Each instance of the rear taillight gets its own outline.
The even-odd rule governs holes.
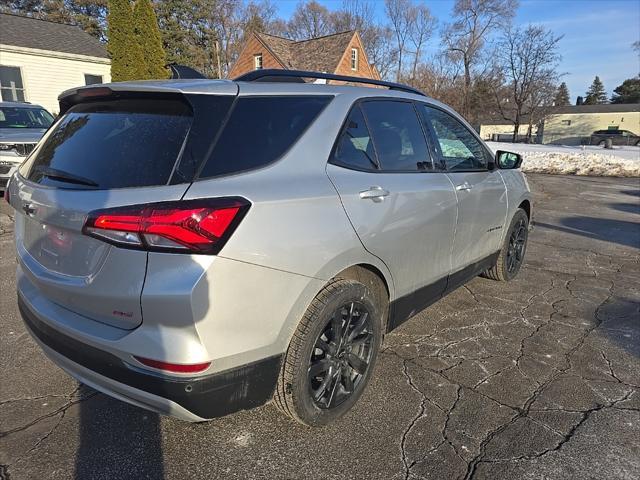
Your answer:
[[[212,362],[206,362],[195,364],[176,364],[135,356],[134,357],[136,360],[145,365],[157,369],[174,373],[196,373],[201,372],[209,368]]]
[[[158,251],[189,253],[214,254],[218,253],[244,216],[250,205],[246,199],[233,197],[212,199],[194,200],[137,205],[96,211],[90,213],[83,229],[83,233],[122,247]]]

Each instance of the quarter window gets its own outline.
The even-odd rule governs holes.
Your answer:
[[[199,178],[205,178],[237,173],[263,167],[277,160],[292,147],[331,100],[331,96],[268,96],[266,97],[241,97],[237,100],[228,120],[222,131],[210,157],[203,168]]]
[[[395,101],[366,101],[362,106],[371,134],[380,165],[383,171],[409,171],[432,170],[432,165],[423,131],[412,103]]]
[[[460,122],[452,116],[438,109],[422,105],[428,126],[436,140],[435,147],[436,152],[450,171],[487,169],[488,164],[486,151],[478,139]]]
[[[335,148],[331,163],[349,168],[361,170],[374,170],[378,168],[372,141],[371,137],[361,110],[359,106],[355,106],[351,111]]]
[[[4,101],[8,101],[25,102],[25,93],[20,67],[0,66],[0,85],[1,99]]]

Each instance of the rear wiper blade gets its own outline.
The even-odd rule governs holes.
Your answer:
[[[89,179],[79,176],[60,170],[48,167],[43,166],[39,166],[35,168],[36,172],[40,173],[44,176],[60,181],[94,187],[98,187],[99,184]]]

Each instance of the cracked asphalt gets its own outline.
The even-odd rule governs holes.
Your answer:
[[[14,263],[9,209],[3,201],[0,216],[0,307],[2,327],[0,337],[0,479],[159,479],[210,478],[373,479],[640,479],[640,179],[623,179],[528,175],[535,197],[535,230],[531,233],[525,266],[516,280],[505,285],[478,277],[387,335],[373,381],[355,408],[343,419],[323,429],[308,429],[281,416],[272,404],[202,424],[188,424],[139,409],[80,386],[44,357],[22,326],[15,300]]]

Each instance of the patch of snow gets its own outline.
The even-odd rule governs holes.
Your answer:
[[[485,142],[493,151],[502,150],[514,152],[523,155],[522,171],[534,173],[565,174],[600,176],[631,177],[640,177],[640,147],[632,146],[618,146],[608,149],[597,146],[576,146],[531,144],[495,142]]]

